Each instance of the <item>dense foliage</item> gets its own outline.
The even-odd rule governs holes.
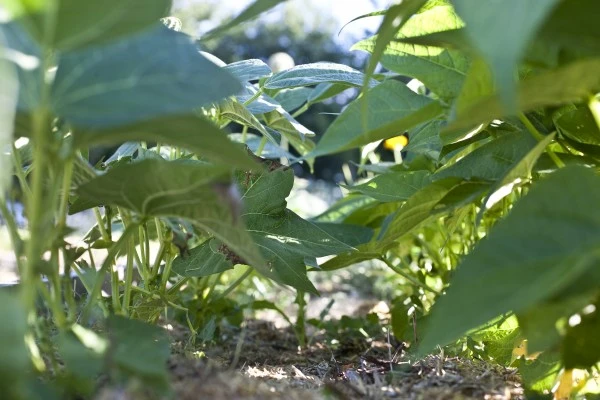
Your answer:
[[[165,314],[188,325],[194,337],[210,338],[222,317],[239,323],[242,309],[279,308],[260,298],[242,306],[226,297],[252,273],[295,289],[300,310],[295,328],[301,345],[305,345],[303,309],[305,293],[318,293],[309,276],[377,259],[395,272],[403,289],[392,305],[392,329],[397,338],[410,343],[411,358],[433,351],[439,344],[451,352],[475,356],[518,367],[529,390],[546,393],[559,381],[561,394],[583,390],[570,381],[572,369],[593,370],[600,360],[598,247],[600,190],[600,75],[599,4],[594,0],[525,0],[487,1],[474,8],[469,0],[409,0],[386,9],[378,34],[353,46],[372,54],[366,73],[335,63],[310,63],[275,73],[260,59],[245,60],[226,65],[214,56],[199,53],[197,42],[179,32],[178,20],[168,18],[169,0],[110,0],[94,3],[71,0],[4,0],[1,10],[0,107],[0,211],[10,232],[21,279],[17,292],[1,293],[0,392],[16,398],[90,394],[101,371],[116,382],[134,376],[159,391],[169,390],[164,365],[170,351],[162,330],[152,324]],[[360,168],[366,179],[346,188],[349,194],[320,216],[306,220],[285,207],[295,176],[281,161],[312,164],[316,157],[356,148],[361,150]],[[302,112],[350,87],[361,88],[361,95],[346,108],[319,138],[295,119]],[[67,215],[92,209],[97,220],[80,247],[68,243]],[[8,204],[12,169],[20,185],[26,207],[27,231],[18,228]],[[281,2],[257,0],[231,22],[208,33],[200,42],[215,37]],[[409,142],[387,141],[396,154],[396,163],[378,163],[373,144],[408,131]],[[112,157],[95,166],[86,159],[91,146],[123,143]],[[77,302],[70,275],[76,274],[88,293]],[[121,277],[114,260],[123,254],[127,262]],[[244,130],[227,135],[224,128],[233,121]],[[96,265],[93,250],[105,249],[106,258]],[[374,74],[378,61],[391,73]],[[235,265],[245,265],[245,272],[231,271]],[[152,252],[150,242],[159,242],[158,252]],[[399,76],[416,79],[407,86]],[[51,383],[35,376],[53,375]]]

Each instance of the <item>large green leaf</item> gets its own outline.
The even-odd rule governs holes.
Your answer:
[[[596,73],[600,68],[600,57],[577,61],[560,68],[543,72],[521,82],[518,92],[518,111],[528,111],[547,106],[556,106],[568,103],[575,103],[588,98],[590,94],[600,91],[600,75]],[[490,96],[482,99],[470,107],[466,108],[459,118],[448,126],[448,130],[464,128],[470,128],[481,123],[487,123],[495,118],[499,118],[508,114],[507,113],[496,96]]]
[[[261,60],[257,59],[251,59],[235,62],[223,67],[242,82],[252,81],[269,76],[272,72],[269,66]]]
[[[107,320],[110,342],[109,360],[127,377],[134,376],[141,379],[144,384],[153,388],[166,391],[168,384],[167,362],[170,355],[169,339],[166,330],[157,326],[119,316],[112,316]]]
[[[194,222],[204,229],[213,234],[257,269],[261,268],[263,261],[239,218],[239,199],[227,183],[229,167],[223,166],[217,167],[190,160],[167,161],[160,159],[146,159],[140,162],[115,166],[105,174],[91,180],[78,188],[77,193],[88,207],[103,205],[118,205],[134,211],[142,216],[164,216],[185,218]]]
[[[6,288],[2,288],[2,292],[0,292],[0,313],[4,321],[0,326],[0,350],[3,354],[0,358],[0,391],[5,398],[14,398],[16,399],[27,398],[26,394],[27,376],[28,372],[31,368],[29,353],[25,344],[25,336],[27,332],[27,316],[17,296],[13,293],[7,293]]]
[[[316,63],[299,65],[284,71],[275,74],[267,79],[264,83],[264,88],[269,89],[281,89],[297,87],[314,85],[322,83],[335,83],[344,84],[352,86],[361,86],[365,77],[362,73],[346,65],[326,62],[318,62]],[[368,83],[370,87],[377,85],[378,81],[372,80]]]
[[[600,361],[600,343],[597,339],[600,328],[600,312],[596,309],[590,314],[581,316],[581,322],[575,326],[569,327],[564,338],[562,348],[562,358],[566,369],[578,368],[583,369],[591,368]]]
[[[510,311],[519,312],[542,302],[584,275],[591,268],[596,268],[600,255],[598,251],[600,239],[600,216],[597,205],[600,200],[600,178],[591,170],[580,167],[565,167],[532,187],[528,195],[516,204],[507,218],[497,223],[485,239],[476,246],[457,269],[446,295],[441,297],[432,308],[428,328],[422,343],[422,351],[451,342],[468,330],[478,326],[499,315]]]
[[[320,226],[301,218],[286,208],[286,198],[289,194],[293,185],[293,172],[289,170],[276,170],[258,175],[240,177],[242,186],[245,190],[243,197],[245,207],[243,215],[247,228],[256,244],[260,247],[271,273],[279,281],[301,290],[315,293],[317,291],[306,276],[305,257],[311,258],[353,251],[355,242],[368,239],[368,230],[358,227],[347,227],[349,231],[345,232],[329,226]]]
[[[178,257],[173,261],[172,270],[179,275],[186,277],[202,277],[226,271],[233,268],[234,263],[226,257],[226,252],[225,248],[220,248],[219,241],[213,239],[209,239],[198,246],[190,250],[188,254]]]
[[[125,39],[117,43],[83,50],[63,53],[58,57],[58,67],[52,89],[53,108],[56,114],[77,126],[89,128],[103,128],[117,126],[164,115],[188,112],[195,108],[206,105],[236,93],[241,89],[238,79],[201,56],[189,36],[170,30],[160,24],[151,30]]]
[[[561,133],[568,138],[583,144],[589,145],[600,146],[600,130],[592,114],[588,108],[582,107],[573,107],[562,112],[554,118],[555,124]]]
[[[315,149],[309,156],[315,157],[326,154],[338,152],[360,146],[381,139],[392,137],[419,124],[430,120],[442,114],[443,110],[441,105],[427,97],[416,94],[399,81],[390,80],[382,83],[368,92],[367,105],[369,111],[367,115],[367,131],[362,130],[362,99],[354,100],[329,127]]]
[[[350,191],[364,194],[374,198],[380,201],[386,202],[405,201],[418,191],[430,183],[430,173],[426,171],[416,171],[414,172],[392,172],[383,174],[376,177],[367,182],[361,184],[348,187]]]
[[[17,105],[18,81],[16,72],[12,65],[0,59],[0,79],[3,83],[0,87],[0,203],[5,201],[5,194],[11,182],[12,172],[12,164],[9,150],[13,141],[13,127]]]
[[[392,41],[387,47],[383,53],[381,60],[383,66],[395,72],[416,78],[423,82],[429,89],[444,99],[450,99],[456,97],[459,93],[469,65],[468,58],[459,51],[407,44],[397,41]],[[439,6],[413,16],[400,30],[397,37],[418,36],[449,29],[456,29],[463,25],[450,6]],[[378,37],[376,36],[357,43],[352,48],[371,52],[375,52]]]
[[[550,393],[555,385],[556,379],[562,368],[560,360],[560,353],[553,351],[543,352],[537,359],[533,360],[520,359],[515,361],[513,365],[517,367],[522,378],[524,386],[531,390],[542,393]]]
[[[0,23],[0,48],[4,48],[3,53],[3,59],[15,65],[18,77],[19,86],[18,91],[18,107],[20,111],[28,111],[38,106],[40,101],[42,84],[41,63],[41,50],[25,30],[16,22],[3,23],[5,24]]]
[[[243,23],[255,18],[262,13],[287,0],[256,0],[241,12],[241,13],[231,20],[204,34],[201,38],[201,40],[206,41],[221,36],[227,31]]]
[[[229,165],[236,168],[253,169],[258,166],[242,147],[234,144],[228,139],[226,134],[215,125],[207,120],[190,114],[160,117],[119,127],[103,129],[74,129],[75,146],[80,147],[102,144],[112,144],[127,141],[155,141],[163,144],[185,148],[204,158],[214,162]]]
[[[440,136],[440,131],[445,122],[441,120],[432,120],[419,125],[408,132],[409,136],[409,143],[403,150],[407,152],[418,154],[422,154],[434,160],[438,160],[442,147],[442,142]]]
[[[496,181],[502,177],[517,163],[522,160],[529,151],[535,147],[536,143],[535,139],[526,131],[518,131],[520,132],[507,133],[469,153],[454,164],[439,170],[432,177],[434,180],[449,177],[458,177],[469,180],[476,179],[491,181]]]
[[[155,24],[159,19],[168,15],[171,5],[171,0],[111,0],[99,2],[84,2],[77,0],[58,0],[57,5],[57,11],[51,46],[62,50],[66,50],[104,43],[115,40],[148,28]],[[43,14],[39,19],[38,29],[36,35],[40,42],[44,42],[46,33],[43,25],[47,17]]]
[[[489,1],[475,8],[470,0],[452,0],[457,12],[465,22],[467,34],[491,66],[496,78],[501,96],[505,104],[510,105],[511,110],[516,109],[515,83],[514,78],[517,65],[523,56],[528,44],[553,8],[559,0],[517,0]]]

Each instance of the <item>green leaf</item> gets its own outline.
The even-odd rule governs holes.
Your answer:
[[[235,62],[227,65],[223,68],[236,77],[239,81],[244,82],[254,81],[271,75],[272,72],[269,66],[261,60],[257,59],[251,59]]]
[[[79,325],[75,325],[72,329],[72,332],[65,332],[58,335],[57,342],[58,351],[62,360],[64,361],[67,372],[72,376],[86,380],[96,380],[103,369],[105,361],[106,353],[109,344],[107,340],[91,330],[86,329]]]
[[[365,71],[365,76],[363,84],[363,91],[365,91],[370,78],[371,78],[382,55],[390,42],[396,34],[425,3],[428,0],[408,0],[398,4],[392,5],[386,12],[383,20],[378,30],[376,39],[371,52],[371,57]]]
[[[570,326],[565,334],[561,348],[562,358],[566,369],[574,369],[572,368],[587,369],[593,367],[600,359],[600,344],[597,339],[600,328],[600,319],[599,312],[596,308],[591,314],[581,315],[581,322],[574,326]]]
[[[126,377],[133,376],[141,379],[146,385],[165,392],[168,387],[167,361],[170,355],[169,341],[166,332],[163,328],[123,317],[117,316],[109,316],[107,323],[111,345],[110,359]]]
[[[287,0],[256,0],[240,13],[240,14],[230,21],[213,29],[206,33],[201,38],[202,42],[219,37],[229,30],[255,18],[262,13]]]
[[[320,265],[320,270],[325,271],[331,271],[344,268],[365,261],[367,261],[381,258],[381,253],[373,251],[371,252],[367,251],[368,246],[358,246],[357,249],[358,251],[347,253],[340,254],[333,258],[327,261]]]
[[[347,89],[347,86],[341,84],[321,83],[314,88],[310,94],[307,99],[308,104],[312,105],[333,97]]]
[[[18,91],[18,109],[21,111],[27,111],[36,108],[39,104],[43,84],[41,79],[42,75],[40,71],[41,63],[41,50],[25,30],[17,23],[13,21],[8,23],[0,24],[0,47],[5,49],[3,52],[3,59],[10,62],[3,68],[8,70],[5,74],[14,73],[10,71],[12,63],[16,68],[19,86]],[[3,90],[11,90],[9,86]]]
[[[249,157],[248,153],[240,146],[235,145],[228,139],[226,134],[215,125],[208,120],[189,114],[160,117],[115,128],[99,129],[74,129],[74,147],[88,147],[94,145],[103,145],[119,143],[125,141],[137,141],[158,142],[164,145],[175,146],[185,148],[208,160],[237,168],[248,169],[257,169],[257,163]]]
[[[335,202],[328,210],[313,218],[314,221],[319,222],[342,222],[355,211],[365,206],[376,202],[372,197],[364,195],[355,195],[351,194]]]
[[[61,50],[70,50],[113,41],[149,28],[156,23],[159,19],[168,15],[171,5],[171,0],[110,0],[101,2],[82,2],[78,0],[59,0],[57,4],[56,16],[52,39],[50,45]],[[45,28],[46,14],[36,16],[36,30],[35,35],[41,43],[45,42]]]
[[[200,55],[194,44],[188,36],[172,31],[160,24],[152,30],[130,37],[114,44],[60,54],[58,61],[58,67],[52,89],[53,110],[60,116],[77,126],[89,128],[104,128],[122,125],[164,115],[188,112],[197,107],[204,106],[236,93],[241,89],[240,84],[233,76]]]
[[[498,365],[510,365],[513,355],[513,351],[523,339],[520,331],[518,322],[516,317],[512,316],[506,318],[501,318],[498,322],[491,325],[482,330],[480,330],[468,335],[475,340],[483,343],[485,347],[485,354],[493,359]]]
[[[361,72],[342,64],[331,63],[327,62],[319,62],[315,63],[300,65],[275,74],[266,80],[262,86],[266,89],[281,89],[315,85],[322,83],[332,83],[345,84],[351,86],[360,86],[363,84],[364,76]],[[368,87],[373,87],[379,83],[375,80],[371,80]]]
[[[517,107],[519,111],[528,111],[547,106],[557,106],[567,103],[577,103],[583,99],[587,100],[590,94],[600,91],[600,76],[594,72],[600,70],[600,58],[594,58],[577,61],[558,69],[542,72],[521,82],[519,87]],[[508,114],[502,106],[497,97],[491,96],[482,99],[472,106],[467,108],[458,119],[450,124],[446,129],[450,130],[464,128],[470,128],[481,123],[486,123],[496,118],[500,118]]]
[[[366,227],[357,225],[333,223],[319,222],[315,222],[313,224],[337,240],[349,246],[354,247],[369,242],[373,235],[373,230]]]
[[[0,87],[0,202],[4,202],[6,192],[9,188],[12,181],[12,170],[13,168],[9,150],[13,142],[13,128],[17,104],[17,94],[19,85],[16,72],[12,66],[0,58],[0,79],[3,83]]]
[[[418,191],[430,183],[430,173],[426,171],[416,171],[414,172],[391,172],[380,175],[362,184],[346,187],[350,191],[364,194],[384,202],[405,201]]]
[[[455,178],[448,178],[433,182],[419,190],[412,196],[407,201],[396,213],[392,215],[382,229],[378,239],[381,243],[380,246],[384,247],[399,238],[417,228],[432,218],[434,214],[434,209],[439,202],[454,188],[460,183],[460,180]]]
[[[556,126],[563,135],[572,140],[589,145],[600,146],[600,130],[590,110],[586,107],[574,107],[571,109],[561,113],[557,117],[553,118]]]
[[[409,319],[408,310],[407,306],[402,302],[404,301],[394,301],[391,311],[391,324],[393,333],[395,338],[399,341],[405,342],[412,341],[408,333],[411,332],[411,324]]]
[[[220,239],[249,263],[259,269],[264,263],[239,218],[240,200],[231,186],[227,182],[229,168],[224,166],[218,167],[191,160],[166,161],[161,159],[146,159],[140,162],[115,166],[105,174],[91,180],[78,188],[77,193],[88,207],[103,205],[118,205],[134,211],[142,216],[156,216],[179,217],[191,220]]]
[[[410,139],[408,144],[403,150],[415,154],[422,154],[433,160],[438,160],[442,147],[442,142],[440,136],[440,131],[445,122],[440,120],[433,120],[419,125],[410,131],[409,134]]]
[[[7,293],[4,287],[0,293],[0,313],[4,322],[0,326],[0,350],[3,354],[0,358],[0,392],[6,398],[27,398],[26,394],[27,386],[28,374],[31,369],[29,352],[25,344],[25,336],[27,332],[27,317],[25,312],[19,299],[15,294]]]
[[[513,166],[524,158],[536,145],[535,139],[526,131],[521,131],[517,132],[504,134],[492,141],[487,143],[471,152],[454,164],[439,170],[431,178],[435,180],[450,177],[460,177],[468,180],[475,179],[494,181],[498,180],[511,170]]]
[[[546,393],[550,393],[555,385],[556,379],[562,367],[560,361],[560,355],[556,352],[544,352],[539,357],[533,360],[518,359],[513,365],[517,367],[522,378],[525,387],[537,392]]]
[[[341,235],[337,227],[333,233],[331,226],[322,227],[301,218],[286,208],[286,198],[292,189],[294,176],[292,170],[278,170],[254,176],[240,176],[241,185],[245,190],[243,197],[245,207],[243,215],[248,231],[266,259],[270,275],[278,281],[290,285],[300,290],[316,293],[316,290],[306,275],[305,257],[319,257],[351,251],[355,248],[343,242],[361,239],[365,231],[360,228],[353,229]]]
[[[256,130],[271,140],[271,142],[278,143],[275,139],[266,129],[256,117],[242,104],[231,99],[227,99],[220,104],[219,107],[220,116],[242,125],[247,126]]]
[[[173,260],[172,269],[174,272],[184,277],[203,277],[233,269],[233,263],[225,257],[225,253],[219,250],[219,244],[217,240],[213,239],[209,239],[198,246],[190,250],[188,254],[178,257]]]
[[[366,115],[367,121],[367,130],[363,131],[362,126],[361,99],[354,100],[329,127],[319,142],[316,148],[309,156],[313,157],[338,152],[360,146],[381,139],[392,137],[413,127],[441,115],[443,111],[442,106],[437,102],[413,92],[402,83],[397,81],[390,80],[382,83],[368,92],[367,102],[370,112]]]
[[[457,12],[466,24],[466,31],[469,37],[492,67],[503,102],[512,112],[516,107],[515,82],[514,78],[517,65],[523,57],[528,44],[559,0],[511,0],[487,2],[480,7],[473,7],[470,0],[452,0]]]
[[[467,331],[501,314],[511,311],[518,313],[544,301],[567,286],[597,264],[600,221],[597,205],[600,200],[600,178],[588,169],[580,167],[565,167],[533,186],[527,195],[516,204],[507,218],[497,223],[485,239],[478,244],[457,269],[446,295],[441,297],[432,308],[429,329],[422,342],[423,351],[451,342]]]
[[[494,78],[490,69],[483,59],[478,56],[471,64],[467,74],[467,76],[461,89],[460,93],[453,106],[454,118],[461,115],[471,106],[481,99],[494,94],[495,89]]]
[[[285,89],[278,91],[274,98],[276,101],[280,103],[284,110],[291,112],[300,107],[304,104],[315,89],[311,88],[303,87],[295,87],[297,88]]]
[[[316,134],[310,130],[296,120],[286,111],[282,108],[277,108],[279,109],[270,112],[263,115],[266,124],[271,128],[275,130],[287,138],[291,142],[303,141],[308,137],[312,137]]]
[[[423,82],[425,86],[442,98],[449,99],[456,97],[459,93],[469,65],[468,58],[459,51],[408,44],[397,41],[392,41],[385,50],[381,58],[381,62],[384,67],[399,74],[413,77]],[[399,32],[396,37],[401,38],[409,36],[418,36],[449,29],[456,29],[463,25],[450,6],[438,6],[416,15],[409,19]],[[357,43],[351,49],[356,50],[362,50],[373,53],[373,58],[379,37],[375,36]]]

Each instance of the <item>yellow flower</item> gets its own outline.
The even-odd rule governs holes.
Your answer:
[[[399,136],[393,137],[384,141],[384,148],[392,151],[398,149],[400,150],[406,146],[409,142],[409,138],[407,133],[406,132]]]

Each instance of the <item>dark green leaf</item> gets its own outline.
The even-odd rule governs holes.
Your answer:
[[[209,239],[200,245],[192,249],[188,253],[178,257],[173,260],[172,269],[175,273],[185,277],[202,277],[226,271],[233,268],[234,264],[226,258],[223,250],[219,251],[219,242],[214,239]]]
[[[433,120],[432,121],[426,122],[416,127],[409,132],[410,139],[408,145],[403,149],[405,151],[417,154],[422,154],[433,160],[438,160],[442,147],[442,142],[440,138],[440,130],[444,123],[442,120]]]
[[[363,131],[362,126],[361,99],[354,100],[335,121],[329,127],[315,149],[309,156],[313,157],[338,152],[360,146],[381,139],[392,137],[415,126],[439,116],[443,111],[441,105],[427,97],[416,94],[400,82],[391,80],[384,82],[368,92],[368,110],[377,110],[367,114],[367,130]]]
[[[380,175],[365,183],[346,188],[353,192],[358,192],[372,197],[380,201],[386,202],[405,201],[418,191],[430,183],[430,173],[426,171],[417,171],[413,172],[391,172]]]
[[[592,114],[588,108],[584,107],[574,107],[571,109],[562,113],[554,118],[554,121],[561,134],[572,140],[589,145],[600,146],[600,130]]]
[[[518,312],[530,308],[543,301],[567,286],[596,264],[600,256],[597,252],[600,228],[600,218],[597,205],[600,200],[600,179],[590,170],[580,167],[565,167],[532,187],[528,195],[516,204],[507,218],[497,223],[487,237],[465,258],[455,274],[446,295],[441,297],[432,308],[429,330],[422,343],[423,348],[431,349],[438,344],[445,344],[454,340],[467,330],[509,311]]]
[[[0,392],[6,398],[26,398],[25,392],[29,373],[31,369],[29,352],[25,345],[25,336],[27,332],[27,316],[18,297],[13,293],[7,293],[6,288],[2,288],[2,292],[0,292],[0,315],[2,315],[3,322],[0,326],[0,350],[3,354],[0,358]]]
[[[106,173],[77,188],[78,195],[90,206],[107,205],[116,205],[124,207],[144,216],[162,216],[186,218],[196,223],[204,229],[213,234],[252,265],[261,268],[263,261],[248,234],[239,220],[240,198],[227,182],[228,174],[228,167],[215,167],[191,160],[167,161],[159,159],[148,159],[135,163],[115,166]]]
[[[117,43],[71,52],[61,53],[52,90],[53,110],[60,116],[77,126],[89,128],[102,128],[118,126],[168,114],[188,112],[195,108],[206,105],[239,92],[241,87],[237,79],[200,55],[192,40],[187,36],[169,29],[160,24],[151,30],[125,39]]]
[[[394,336],[398,341],[407,342],[412,341],[412,334],[409,335],[409,332],[412,333],[411,330],[412,327],[409,319],[408,310],[407,306],[401,301],[398,300],[394,302],[391,311],[391,323],[392,329]]]
[[[167,362],[170,354],[169,338],[163,328],[118,316],[110,316],[107,322],[111,344],[110,359],[126,376],[134,376],[142,379],[145,385],[161,390],[166,390],[168,386]]]
[[[574,326],[568,328],[563,340],[563,344],[561,349],[562,359],[566,369],[571,369],[575,368],[584,369],[590,368],[597,364],[600,359],[600,343],[597,339],[600,331],[600,313],[596,308],[593,313],[581,316],[581,322]]]
[[[266,80],[263,85],[265,89],[282,89],[314,85],[322,83],[335,83],[344,84],[352,86],[360,86],[363,84],[364,76],[361,72],[342,64],[338,64],[326,62],[320,62],[316,63],[300,65],[275,74]],[[371,80],[368,87],[372,87],[378,84],[376,80]]]
[[[278,92],[275,97],[275,100],[280,103],[284,110],[291,112],[300,107],[304,104],[315,89],[311,88],[303,87],[295,87],[297,88],[285,89]]]
[[[347,89],[347,86],[340,84],[323,83],[318,85],[314,88],[310,94],[307,99],[309,105],[315,104],[321,102],[325,100],[333,97]]]
[[[255,18],[262,13],[287,0],[256,0],[240,13],[240,14],[230,21],[204,34],[201,39],[203,42],[220,36],[227,31],[244,23]]]
[[[226,134],[215,125],[207,120],[193,115],[188,114],[161,117],[114,128],[101,129],[74,129],[75,146],[80,147],[102,144],[112,144],[124,141],[155,141],[165,145],[175,146],[185,148],[208,160],[237,168],[250,169],[256,169],[257,165],[242,147],[234,144],[227,138]]]
[[[349,195],[339,200],[326,211],[313,219],[314,221],[321,222],[343,222],[345,218],[356,210],[361,208],[369,204],[372,204],[376,202],[372,197],[361,195]]]

